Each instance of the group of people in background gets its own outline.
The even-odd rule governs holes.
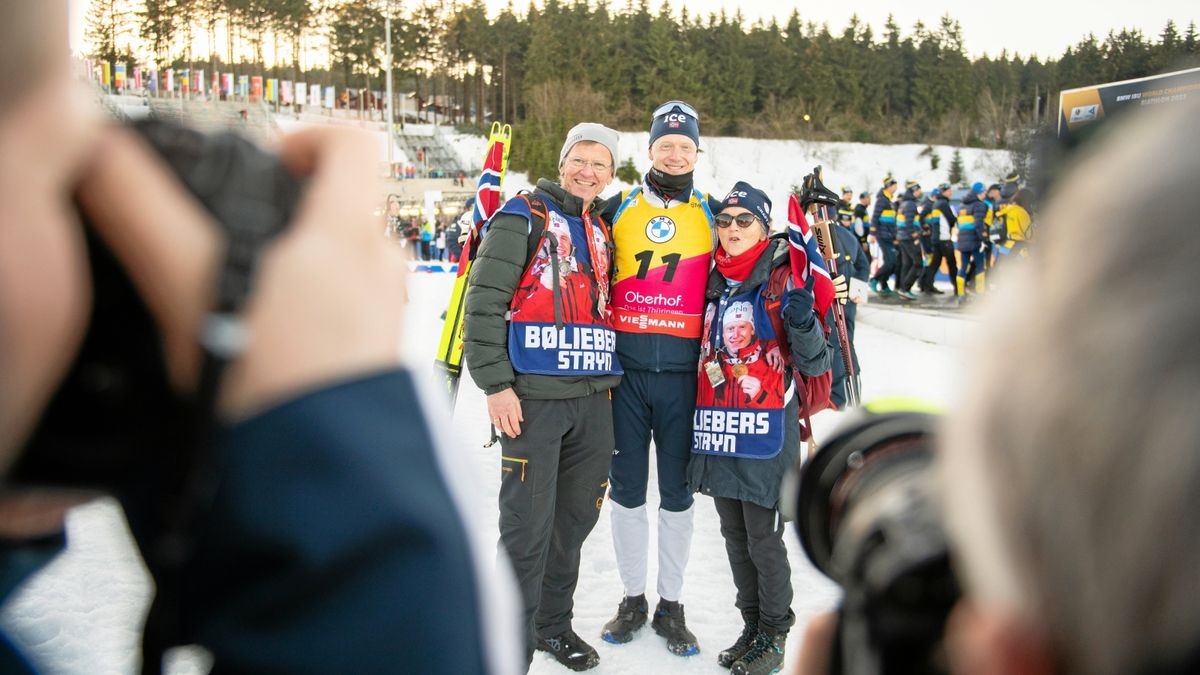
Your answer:
[[[737,591],[734,601],[743,628],[716,660],[739,675],[775,672],[782,664],[786,637],[793,624],[791,576],[779,506],[783,473],[797,461],[803,436],[800,418],[831,405],[831,307],[819,306],[812,291],[813,275],[797,284],[786,236],[771,236],[772,201],[761,189],[741,181],[722,199],[700,190],[692,181],[700,147],[699,116],[691,104],[669,100],[652,113],[647,153],[652,165],[636,187],[600,200],[618,165],[618,133],[600,124],[580,123],[569,131],[561,150],[558,182],[542,178],[533,191],[510,198],[492,218],[471,268],[466,308],[464,356],[472,377],[487,396],[488,414],[501,442],[500,539],[514,568],[523,602],[527,663],[542,650],[573,671],[598,666],[600,654],[571,627],[582,543],[594,527],[607,494],[622,594],[600,637],[614,646],[631,642],[648,623],[673,655],[696,656],[701,647],[687,625],[682,598],[693,529],[695,492],[713,497]],[[838,253],[864,282],[868,267],[857,240],[847,229],[837,240]],[[647,601],[648,559],[657,553],[656,606]],[[647,503],[650,458],[657,466],[657,513]],[[657,552],[650,551],[650,520],[657,520]],[[845,300],[845,278],[833,279]]]
[[[460,239],[463,229],[462,218],[444,221],[428,220],[423,223],[416,218],[402,216],[399,195],[388,195],[385,210],[386,225],[385,232],[388,237],[399,242],[402,247],[411,249],[414,258],[421,261],[457,262],[462,250]],[[470,208],[466,212],[469,219]]]
[[[919,299],[913,288],[924,295],[940,295],[945,293],[934,284],[944,265],[954,296],[961,301],[969,294],[980,294],[986,291],[988,271],[1009,255],[1024,257],[1033,234],[1034,192],[1021,184],[1021,175],[1015,171],[999,182],[986,186],[981,182],[974,182],[957,201],[952,184],[943,182],[926,191],[918,181],[907,180],[901,193],[897,179],[888,174],[872,200],[870,192],[860,192],[857,203],[852,204],[853,190],[843,187],[839,211],[840,222],[856,231],[863,249],[871,258],[870,289],[883,298],[895,297],[907,301]]]

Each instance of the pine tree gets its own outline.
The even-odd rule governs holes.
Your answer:
[[[86,21],[85,37],[91,45],[90,55],[94,58],[111,64],[117,60],[119,55],[117,40],[130,34],[130,25],[131,13],[126,2],[119,0],[93,0]]]
[[[180,28],[180,14],[175,0],[144,0],[144,6],[137,14],[140,37],[147,42],[159,67],[167,67],[171,62],[170,47],[175,36]]]
[[[959,184],[964,180],[965,172],[961,155],[960,150],[956,148],[952,156],[952,160],[949,169],[948,181],[952,184]]]
[[[379,70],[384,38],[383,16],[378,10],[363,3],[350,2],[338,6],[334,11],[330,29],[330,43],[334,66],[342,69],[347,86],[351,84],[353,74],[368,76]]]
[[[618,168],[616,172],[617,179],[629,184],[635,184],[640,181],[641,175],[637,169],[632,158],[627,157],[623,163]]]

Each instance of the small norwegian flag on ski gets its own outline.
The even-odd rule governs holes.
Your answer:
[[[509,143],[511,139],[511,127],[495,122],[491,131],[488,149],[485,155],[482,169],[478,182],[474,201],[471,230],[461,254],[461,259],[458,270],[459,276],[464,276],[469,268],[463,261],[472,260],[477,249],[487,222],[501,205],[501,187],[505,170]]]

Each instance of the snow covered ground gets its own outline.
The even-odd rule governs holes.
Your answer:
[[[28,585],[0,611],[0,619],[50,674],[135,673],[139,629],[152,590],[115,504],[102,501],[74,510],[69,519],[70,546],[67,552]],[[737,638],[741,620],[733,606],[734,588],[711,499],[698,497],[695,534],[683,597],[689,625],[699,638],[701,654],[684,659],[667,653],[664,641],[647,628],[630,645],[614,646],[599,640],[600,627],[610,618],[622,593],[614,559],[607,506],[583,551],[580,581],[576,595],[575,630],[598,649],[601,659],[596,675],[646,673],[726,673],[715,663],[717,653]],[[864,373],[864,396],[907,395],[950,406],[955,397],[958,352],[952,348],[910,339],[859,322],[857,342]],[[489,540],[497,540],[498,448],[483,448],[488,426],[484,396],[467,378],[463,381],[453,427],[441,431],[462,453],[461,469],[475,474],[481,487],[477,524]],[[411,303],[402,351],[414,369],[431,377],[433,354],[453,276],[445,273],[419,273],[412,276],[409,289]],[[838,589],[809,565],[790,527],[786,542],[792,566],[798,624],[789,643],[789,663],[793,663],[803,625],[812,614],[835,605]],[[185,649],[175,657],[169,670],[178,674],[206,673],[208,666],[202,655]],[[568,673],[545,654],[537,654],[530,673]],[[834,412],[817,416],[818,438],[834,424]],[[653,589],[657,563],[651,556],[649,588]],[[657,498],[651,487],[651,506]]]

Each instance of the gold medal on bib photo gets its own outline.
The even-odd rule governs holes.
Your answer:
[[[748,367],[744,364],[738,364],[732,365],[732,373],[736,378],[740,378],[744,376],[748,373]]]

